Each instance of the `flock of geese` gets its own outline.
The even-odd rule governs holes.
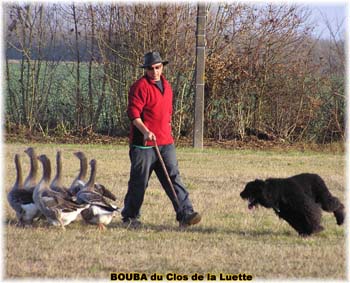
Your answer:
[[[51,225],[60,226],[65,230],[65,226],[76,220],[79,215],[89,224],[97,225],[100,230],[105,229],[105,225],[109,224],[114,216],[119,212],[119,208],[111,203],[111,201],[116,201],[116,196],[101,184],[95,182],[97,166],[97,162],[94,158],[90,161],[91,173],[88,182],[84,181],[87,174],[88,163],[85,154],[81,151],[73,153],[80,161],[80,170],[77,176],[68,188],[62,185],[62,165],[61,152],[58,151],[56,157],[56,174],[51,183],[51,163],[49,158],[45,154],[37,156],[34,148],[30,147],[23,151],[30,157],[30,172],[23,182],[22,168],[19,154],[15,154],[14,160],[17,174],[15,183],[8,194],[8,201],[10,205],[14,209],[18,221],[18,225],[22,226],[31,225],[34,221],[44,217]],[[42,164],[43,174],[39,182],[37,182],[39,160]]]

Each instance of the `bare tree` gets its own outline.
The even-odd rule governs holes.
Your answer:
[[[129,123],[126,113],[129,88],[136,79],[143,75],[143,69],[139,68],[144,53],[157,49],[170,63],[165,69],[165,74],[173,87],[174,97],[173,133],[175,137],[190,136],[193,132],[196,4],[187,3],[160,4],[142,3],[131,5],[116,3],[74,4],[19,4],[6,6],[7,26],[6,46],[8,55],[12,52],[19,59],[17,63],[6,59],[6,78],[7,86],[6,109],[6,120],[27,127],[31,133],[39,129],[43,134],[95,131],[112,135],[127,135]],[[244,140],[249,136],[268,139],[282,139],[290,141],[308,141],[327,142],[344,138],[345,124],[344,72],[345,68],[344,35],[342,29],[343,22],[339,20],[339,27],[331,30],[329,39],[313,39],[307,21],[309,11],[301,6],[285,5],[251,5],[239,3],[211,3],[208,15],[207,28],[205,103],[205,137],[220,139],[232,138]]]
[[[51,25],[47,25],[48,18],[54,18],[55,10],[48,11],[45,5],[41,4],[27,4],[25,5],[15,5],[7,6],[10,22],[8,28],[8,32],[6,42],[8,47],[19,54],[21,58],[18,63],[12,64],[14,72],[10,72],[10,63],[6,59],[6,76],[9,100],[8,98],[10,112],[18,123],[23,123],[31,131],[37,127],[43,130],[41,122],[47,118],[48,104],[49,94],[50,94],[55,72],[59,61],[54,62],[46,59],[48,52],[55,47],[54,36],[54,32]],[[16,69],[20,70],[18,78]],[[19,85],[14,84],[18,79]]]

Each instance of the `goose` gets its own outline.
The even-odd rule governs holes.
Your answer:
[[[18,221],[17,225],[23,226],[27,225],[31,225],[34,219],[39,217],[41,213],[37,207],[34,203],[32,196],[32,192],[28,191],[29,190],[24,190],[23,185],[23,180],[22,169],[20,161],[20,157],[19,154],[15,154],[15,158],[14,158],[17,175],[16,180],[13,186],[9,192],[7,196],[8,201],[11,207],[15,210],[17,219]]]
[[[85,203],[81,204],[77,204],[60,193],[52,190],[49,186],[51,175],[51,166],[50,161],[46,155],[41,155],[37,158],[41,161],[43,169],[43,174],[42,178],[34,190],[33,197],[35,203],[38,207],[42,213],[47,219],[49,223],[55,226],[61,226],[63,230],[65,230],[65,226],[75,220],[82,210],[86,209],[89,205]]]
[[[68,197],[70,197],[72,196],[66,187],[63,186],[62,181],[62,164],[61,151],[57,151],[56,156],[56,174],[50,185],[50,188],[55,191],[60,193]]]
[[[106,229],[105,225],[108,225],[119,210],[117,207],[107,202],[102,195],[95,191],[95,181],[97,169],[97,162],[94,158],[90,162],[91,172],[89,180],[85,185],[83,189],[78,192],[77,197],[77,202],[84,203],[89,203],[90,207],[86,209],[81,212],[82,217],[87,223],[97,225],[100,231]]]
[[[76,195],[84,186],[85,184],[85,180],[87,172],[87,159],[84,153],[80,151],[76,152],[74,154],[80,161],[80,170],[77,176],[73,181],[71,185],[68,190],[72,195]]]
[[[70,194],[74,196],[83,188],[85,184],[85,180],[87,173],[87,169],[88,165],[86,156],[82,151],[78,151],[73,154],[80,160],[80,170],[77,176],[73,181],[69,189],[68,190]],[[103,185],[95,182],[94,187],[95,191],[104,196],[114,201],[116,201],[116,196],[109,190]]]
[[[24,186],[23,184],[24,189],[29,191],[33,192],[34,188],[37,184],[38,170],[38,162],[36,153],[33,147],[28,147],[24,152],[29,156],[30,160],[30,171],[24,182]]]

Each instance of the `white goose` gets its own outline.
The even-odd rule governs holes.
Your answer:
[[[91,171],[90,179],[86,184],[83,189],[78,192],[77,197],[77,202],[84,203],[89,203],[91,206],[81,212],[82,217],[87,223],[97,225],[100,230],[106,229],[105,226],[109,224],[118,211],[117,207],[107,202],[102,195],[95,191],[95,182],[97,167],[97,161],[94,159],[90,161]]]
[[[33,195],[34,202],[38,207],[42,213],[47,219],[49,223],[55,226],[61,226],[64,230],[66,225],[67,225],[76,219],[80,212],[90,205],[84,204],[78,204],[74,202],[70,199],[61,194],[50,189],[49,184],[51,176],[51,165],[49,160],[46,155],[40,155],[38,158],[41,162],[43,166],[43,174],[42,178],[39,183],[35,188]]]
[[[20,157],[17,153],[14,160],[17,174],[15,183],[9,192],[7,196],[8,201],[11,207],[15,210],[17,219],[18,221],[17,225],[23,226],[28,225],[32,225],[33,219],[38,218],[41,214],[37,207],[34,203],[32,196],[32,192],[23,189],[23,180],[22,169],[20,161]]]

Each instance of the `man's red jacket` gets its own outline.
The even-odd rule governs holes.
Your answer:
[[[129,92],[128,105],[127,112],[128,116],[131,121],[130,137],[130,144],[144,146],[143,135],[132,123],[133,120],[137,118],[141,118],[146,127],[155,134],[158,145],[163,145],[172,144],[174,141],[171,132],[172,100],[173,96],[172,90],[170,85],[162,74],[161,78],[163,85],[163,94],[154,81],[150,80],[147,76],[143,76],[132,85]],[[146,146],[151,146],[155,144],[151,141],[147,141]]]

